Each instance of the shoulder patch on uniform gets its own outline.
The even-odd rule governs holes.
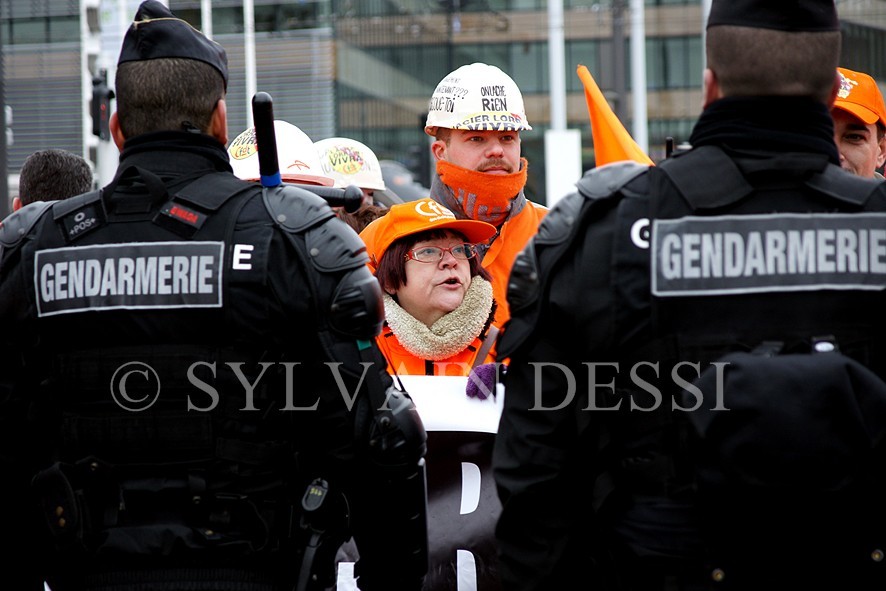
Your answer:
[[[60,203],[55,201],[38,201],[23,207],[0,222],[0,244],[7,248],[15,245],[30,232],[33,227],[46,211],[55,203]]]
[[[286,185],[263,189],[263,199],[266,207],[274,221],[286,231],[294,233],[299,233],[325,220],[335,217],[334,213],[323,198],[303,189]]]
[[[654,221],[651,257],[652,293],[660,297],[670,297],[828,290],[886,290],[886,213],[824,214],[781,214],[690,217]]]
[[[632,180],[650,168],[650,166],[631,161],[625,161],[612,163],[592,169],[586,172],[577,184],[579,192],[588,199],[599,199],[613,195]]]
[[[91,231],[103,225],[105,221],[104,207],[101,201],[101,190],[96,190],[58,202],[53,208],[53,219],[62,226],[66,240],[70,242]]]

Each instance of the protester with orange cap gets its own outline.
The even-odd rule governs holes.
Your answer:
[[[523,190],[527,179],[528,161],[520,155],[520,132],[532,130],[526,117],[522,95],[514,81],[498,67],[481,63],[474,63],[460,67],[444,77],[437,86],[430,101],[425,132],[435,138],[430,148],[436,163],[436,173],[431,180],[430,197],[448,208],[460,219],[474,219],[492,224],[498,230],[487,243],[478,247],[483,266],[491,272],[495,296],[500,305],[495,316],[495,324],[502,327],[509,317],[509,309],[505,299],[508,277],[516,257],[536,231],[548,209],[526,199]]]
[[[840,163],[842,168],[862,177],[884,179],[883,175],[878,172],[886,161],[886,107],[883,96],[877,83],[870,75],[840,67],[838,71],[840,76],[840,86],[831,113],[834,120],[834,139],[840,153]]]
[[[494,337],[490,332],[495,306],[489,272],[480,265],[477,245],[484,243],[495,234],[495,228],[488,223],[456,218],[453,213],[436,202],[428,198],[391,206],[387,214],[371,223],[359,234],[366,244],[376,276],[384,292],[385,326],[376,341],[388,360],[390,371],[402,374],[467,376],[473,367],[496,361],[491,351]]]

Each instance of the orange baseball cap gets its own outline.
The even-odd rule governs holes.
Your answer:
[[[876,82],[870,75],[840,67],[838,71],[841,77],[838,95],[834,104],[834,108],[839,108],[850,113],[861,120],[867,125],[873,124],[879,121],[881,125],[886,126],[886,105],[882,94]]]
[[[463,234],[470,243],[483,243],[496,234],[496,228],[489,223],[467,219],[457,219],[451,211],[430,198],[392,205],[386,214],[372,222],[363,229],[360,235],[366,245],[371,260],[370,267],[374,270],[378,262],[392,243],[401,238],[427,230],[451,230]]]

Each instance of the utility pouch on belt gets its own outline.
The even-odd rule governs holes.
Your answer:
[[[42,509],[49,530],[56,541],[61,545],[70,544],[87,545],[89,534],[96,530],[115,524],[123,503],[120,488],[112,479],[111,466],[93,457],[87,457],[74,464],[58,462],[36,474],[32,480],[32,489]]]
[[[69,542],[82,538],[82,517],[79,500],[61,464],[57,462],[48,468],[36,474],[32,481],[32,486],[41,506],[48,527],[56,540]]]

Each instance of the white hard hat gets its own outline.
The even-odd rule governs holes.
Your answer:
[[[283,182],[303,183],[330,186],[334,183],[333,179],[324,175],[313,142],[310,137],[297,127],[285,121],[277,120],[274,123],[278,156],[279,170]],[[229,161],[236,176],[245,180],[260,180],[259,160],[254,126],[240,133],[229,145],[228,150]]]
[[[366,145],[356,140],[342,137],[334,137],[317,141],[314,145],[317,151],[321,169],[323,174],[334,179],[334,187],[342,188],[352,185],[365,189],[382,191],[386,189],[379,162],[373,151]]]
[[[505,73],[497,67],[482,63],[473,63],[454,70],[438,84],[429,103],[425,133],[434,136],[438,127],[453,129],[466,129],[482,131],[519,131],[532,129],[526,117],[522,95],[515,82]]]

